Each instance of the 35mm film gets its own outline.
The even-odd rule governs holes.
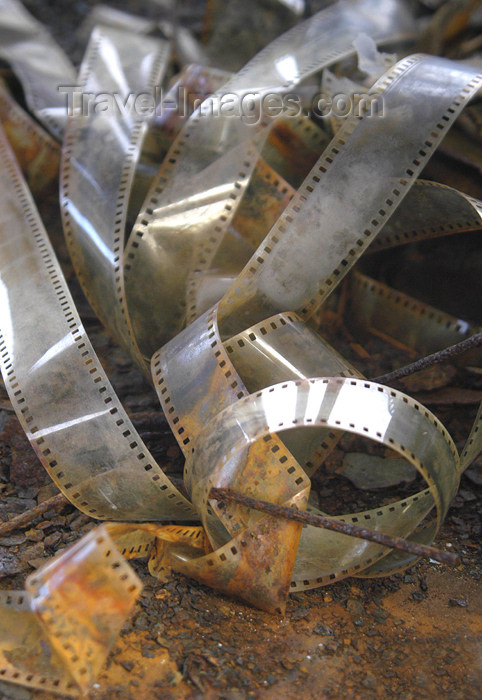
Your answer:
[[[74,84],[79,95],[96,91],[126,99],[161,82],[170,50],[165,41],[106,26],[93,30],[77,84],[70,66],[53,42],[16,2],[0,2],[0,30],[10,37],[1,50],[24,86],[28,106],[55,138],[62,139],[61,204],[66,238],[77,275],[94,310],[143,371],[149,368],[164,412],[186,458],[183,491],[172,484],[140,439],[111,387],[83,329],[61,271],[7,138],[0,134],[1,173],[0,356],[6,387],[30,442],[55,483],[77,508],[100,520],[146,522],[114,523],[84,542],[86,569],[76,572],[68,555],[28,583],[28,596],[13,595],[3,608],[26,615],[24,632],[11,644],[19,650],[30,632],[32,611],[41,612],[42,628],[59,659],[42,676],[42,654],[34,670],[24,671],[2,648],[5,678],[67,693],[89,686],[140,586],[111,546],[110,536],[127,558],[150,555],[150,572],[163,578],[171,568],[266,610],[283,612],[288,592],[320,586],[347,576],[386,576],[414,560],[375,543],[266,516],[236,503],[221,503],[210,495],[213,486],[315,513],[310,497],[310,478],[345,432],[363,437],[405,458],[423,477],[426,487],[405,499],[361,512],[340,513],[337,518],[426,544],[433,540],[457,490],[461,471],[480,450],[480,412],[460,458],[448,432],[431,412],[403,393],[368,381],[310,326],[310,320],[365,251],[480,228],[481,202],[449,188],[416,179],[465,104],[481,89],[482,74],[465,64],[423,55],[407,56],[382,75],[371,88],[369,105],[383,100],[384,118],[373,118],[368,110],[344,120],[332,140],[305,115],[295,119],[262,117],[257,125],[216,112],[224,94],[287,95],[299,82],[354,52],[353,41],[360,32],[387,41],[411,29],[402,3],[391,1],[381,16],[371,0],[339,3],[278,38],[221,88],[222,76],[194,70],[179,78],[187,84],[208,80],[215,90],[188,119],[157,120],[128,110],[85,113],[77,105],[66,124],[56,87]],[[409,300],[356,272],[352,277],[361,324],[403,336],[422,353],[473,333],[475,327]],[[106,572],[105,588],[123,603],[94,645],[87,627],[73,646],[69,632],[79,623],[67,594],[48,588],[55,576],[72,576],[79,586]],[[57,153],[55,145],[15,107],[8,93],[0,93],[1,116],[15,149],[22,156],[17,134],[30,132],[40,163]],[[133,201],[153,181],[130,234],[128,230]],[[41,191],[30,160],[22,163],[34,190]],[[164,521],[200,521],[203,527],[160,525]],[[154,175],[155,153],[168,152]],[[19,55],[14,33],[28,48]]]

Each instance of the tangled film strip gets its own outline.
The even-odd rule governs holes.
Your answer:
[[[461,456],[443,425],[429,410],[405,394],[365,378],[316,331],[318,310],[336,296],[341,281],[364,252],[481,228],[482,203],[452,188],[417,178],[456,118],[482,85],[482,73],[471,65],[416,53],[378,71],[358,113],[337,120],[331,135],[308,116],[264,113],[255,121],[234,117],[223,107],[225,94],[261,102],[265,96],[284,96],[331,65],[351,65],[359,35],[387,45],[416,39],[417,27],[403,1],[348,0],[334,4],[276,39],[236,74],[191,65],[175,78],[162,99],[167,103],[180,86],[204,97],[190,112],[137,109],[84,109],[85,94],[117,95],[125,106],[132,95],[150,94],[168,75],[171,44],[155,35],[104,24],[93,29],[78,76],[61,49],[16,0],[0,0],[0,54],[23,87],[25,107],[15,102],[5,81],[0,87],[0,157],[0,363],[11,402],[34,450],[59,490],[82,512],[105,522],[28,578],[25,592],[1,592],[0,678],[73,696],[91,686],[142,586],[125,559],[148,556],[151,574],[164,579],[172,569],[267,611],[283,612],[289,592],[320,586],[348,576],[385,576],[409,565],[417,555],[341,532],[270,515],[215,494],[219,488],[321,518],[325,515],[310,499],[310,478],[346,433],[372,441],[407,460],[424,479],[425,488],[404,499],[364,511],[343,513],[331,520],[429,546],[433,540],[457,491],[461,473],[479,453],[481,409]],[[95,313],[155,386],[163,411],[186,459],[183,484],[174,484],[149,452],[116,395],[88,339],[32,197],[56,185],[59,162],[61,211],[66,240],[75,272]],[[478,329],[371,279],[356,269],[350,280],[357,324],[399,339],[419,353],[432,352],[472,336]],[[383,104],[383,119],[372,116]]]

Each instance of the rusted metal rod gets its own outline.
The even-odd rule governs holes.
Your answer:
[[[460,564],[460,558],[456,554],[407,540],[403,538],[382,533],[351,523],[344,522],[328,517],[273,504],[265,501],[249,497],[227,489],[213,488],[210,492],[210,497],[215,498],[219,501],[232,501],[253,509],[260,511],[272,516],[293,520],[316,527],[327,529],[346,535],[374,542],[384,546],[413,554],[420,557],[428,558],[447,565],[456,566]]]
[[[424,357],[403,367],[375,378],[373,381],[385,384],[409,375],[421,370],[426,369],[434,365],[451,359],[471,349],[482,345],[482,332],[473,335],[458,343]]]
[[[11,532],[31,524],[34,520],[42,515],[47,511],[51,509],[60,507],[69,503],[66,497],[61,492],[25,512],[7,521],[0,523],[0,535],[2,537]]]

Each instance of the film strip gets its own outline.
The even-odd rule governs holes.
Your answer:
[[[117,549],[105,526],[101,525],[26,579],[26,592],[0,592],[2,640],[0,650],[0,675],[2,679],[70,697],[82,694],[89,690],[101,669],[114,643],[142,588],[141,582]]]
[[[2,371],[12,403],[32,445],[51,478],[79,509],[97,518],[112,518],[114,513],[122,519],[196,518],[193,508],[164,475],[137,434],[113,390],[89,342],[75,308],[66,283],[30,195],[3,133],[0,144],[2,162],[1,179],[2,217],[1,236],[2,256],[0,273],[4,295],[0,306],[1,322],[0,352]],[[37,334],[35,344],[31,343],[32,327],[22,321],[27,310],[43,330]],[[58,371],[61,356],[64,370]],[[20,354],[16,347],[25,348]]]
[[[226,521],[232,509],[229,504],[220,511],[211,503],[212,515],[207,509],[207,501],[199,496],[203,472],[188,473],[200,457],[192,446],[197,436],[204,432],[202,425],[232,404],[244,399],[249,393],[227,352],[233,332],[284,306],[297,308],[302,318],[307,318],[324,299],[378,232],[395,203],[399,203],[448,126],[453,120],[468,96],[478,90],[482,76],[469,71],[445,98],[444,105],[435,100],[433,116],[427,108],[423,114],[427,121],[408,131],[415,140],[411,146],[404,131],[403,144],[394,142],[393,136],[399,129],[392,122],[389,127],[394,166],[401,177],[382,168],[364,190],[365,167],[370,169],[370,157],[366,143],[374,144],[367,132],[376,128],[371,121],[356,118],[344,125],[335,138],[334,143],[323,155],[251,261],[218,306],[207,312],[153,356],[152,367],[162,405],[188,461],[186,468],[186,483],[198,508],[205,509],[203,523],[213,543],[219,546],[219,526],[211,524],[215,515],[232,536]],[[301,493],[306,489],[303,470],[296,466],[296,458],[275,438],[274,458],[265,449],[261,468],[258,452],[246,459],[248,466],[236,486],[242,493],[251,486],[256,472],[257,496],[263,499],[263,484],[269,480],[277,482],[270,495],[275,503],[279,495]],[[429,73],[431,84],[435,73],[444,82],[449,71],[453,77],[453,64],[427,57],[410,57],[396,66],[376,87],[382,91],[388,114],[392,98],[395,106],[402,95],[409,100],[413,85]],[[340,176],[347,192],[362,190],[365,201],[355,207],[358,220],[354,221],[346,201],[335,195],[340,189]],[[422,518],[411,518],[413,532],[433,506],[432,496],[417,494],[417,507],[426,506]],[[314,247],[320,243],[304,232],[315,230],[314,214],[325,235],[323,253]],[[397,558],[390,555],[376,565],[377,572],[387,572],[398,566]],[[344,248],[337,241],[330,252],[329,224],[338,235],[343,231]],[[380,143],[385,162],[392,161],[388,142]],[[373,564],[369,555],[364,562],[352,562],[359,572]],[[316,260],[312,282],[303,260]],[[316,576],[294,584],[309,587],[324,576]],[[292,471],[282,474],[277,463],[280,456]],[[368,193],[373,186],[374,197],[367,211],[359,212],[366,206]],[[237,511],[232,520],[238,527],[249,527],[249,521],[240,522]],[[353,191],[348,183],[348,162],[354,171]],[[279,368],[290,379],[283,357],[278,356]],[[223,550],[227,569],[234,566],[229,553]],[[364,165],[362,171],[357,171],[352,154]],[[316,185],[323,194],[323,204],[316,200]],[[303,282],[293,281],[295,270],[299,270]],[[327,275],[322,268],[325,261],[333,269]],[[195,574],[204,581],[201,562]],[[342,571],[333,571],[334,579],[347,574]],[[435,529],[428,528],[424,534],[432,538]],[[331,536],[324,532],[319,537],[320,548],[322,539]],[[350,244],[348,238],[350,230],[355,240]],[[277,356],[271,353],[270,360],[274,364]],[[364,231],[365,239],[359,238],[359,231]],[[320,346],[319,357],[323,357],[324,348]],[[249,329],[244,337],[250,339]],[[447,506],[451,497],[445,496]]]
[[[193,473],[193,502],[206,504],[212,486],[225,482],[223,472],[229,475],[230,484],[235,480],[237,489],[241,488],[249,470],[249,453],[241,462],[237,459],[239,452],[249,451],[256,442],[293,428],[325,426],[334,430],[345,430],[382,442],[405,457],[423,474],[429,488],[401,502],[363,513],[343,514],[343,518],[358,522],[376,521],[387,531],[392,527],[407,534],[414,525],[414,519],[420,521],[435,504],[443,512],[450,504],[438,489],[448,476],[440,467],[439,459],[443,456],[444,464],[449,464],[453,489],[458,482],[458,458],[455,448],[443,427],[428,411],[401,393],[363,380],[334,378],[328,379],[290,381],[267,388],[233,404],[217,416],[196,442],[196,457],[191,458]],[[302,529],[290,591],[313,587],[347,575],[355,575],[385,554],[376,546],[364,548],[362,553],[345,537],[306,527]],[[241,552],[250,544],[250,531],[248,526],[235,537],[229,510],[223,509],[219,516],[232,537],[225,546],[214,551],[217,568],[228,567],[235,579],[237,566],[243,567]],[[430,441],[413,437],[413,443],[407,442],[407,432],[403,438],[396,425],[403,414],[403,421],[415,422],[430,435]],[[197,559],[193,564],[202,578],[212,565]],[[296,464],[285,461],[285,469],[289,476],[297,474]],[[324,553],[323,563],[314,561],[313,553],[321,547]],[[267,588],[265,605],[269,606],[274,599]],[[213,542],[215,535],[209,530],[210,524],[206,518],[204,525]],[[339,562],[349,562],[350,566],[342,570],[338,569]],[[236,561],[228,553],[233,544],[238,551],[234,553]],[[260,544],[258,536],[250,545],[256,547]],[[386,410],[386,420],[379,420]],[[275,447],[270,438],[266,443]],[[185,572],[192,564],[186,563]],[[221,435],[223,447],[220,454]],[[236,471],[233,479],[233,463]]]
[[[5,84],[0,83],[0,119],[6,135],[15,153],[16,158],[25,177],[30,190],[35,196],[51,192],[57,187],[60,158],[60,148],[57,142],[35,121],[23,110],[13,98]]]
[[[57,45],[43,26],[29,14],[22,4],[16,0],[0,0],[0,56],[8,62],[21,82],[24,91],[26,103],[35,116],[56,139],[62,139],[68,115],[65,106],[65,96],[59,88],[75,85],[75,70],[62,50]]]
[[[482,223],[482,202],[457,190],[439,183],[419,179],[415,185],[408,194],[404,208],[397,210],[397,214],[390,219],[370,247],[370,252],[374,252],[399,245],[462,232],[480,230]]]
[[[350,323],[357,332],[369,332],[389,341],[395,340],[412,351],[428,354],[460,341],[479,331],[478,327],[471,323],[454,317],[375,280],[355,269],[350,277],[349,305],[351,312]],[[373,253],[397,246],[472,231],[479,231],[482,227],[482,204],[477,199],[439,183],[422,180],[417,180],[407,195],[403,206],[399,207],[367,249],[367,253]],[[266,164],[262,170],[259,165],[233,224],[237,231],[255,248],[261,243],[268,229],[267,216],[273,211],[282,212],[296,192]],[[480,350],[474,349],[463,357],[464,364],[480,365]],[[251,186],[255,193],[250,197]]]
[[[350,282],[350,304],[353,322],[357,329],[367,331],[380,337],[394,339],[421,354],[428,354],[461,341],[479,331],[478,327],[461,319],[456,318],[442,311],[421,302],[355,270]],[[475,348],[463,356],[464,363],[479,366],[482,358],[479,348]]]
[[[191,278],[208,269],[232,221],[256,164],[269,130],[269,117],[253,126],[222,112],[222,95],[230,94],[240,101],[255,90],[258,100],[269,94],[284,94],[305,78],[353,52],[352,42],[358,32],[363,31],[377,38],[386,38],[407,27],[405,14],[400,26],[399,4],[393,3],[384,17],[372,12],[373,2],[350,2],[336,5],[291,30],[267,47],[197,111],[175,141],[160,170],[127,244],[125,275],[126,293],[133,326],[141,349],[148,356],[183,328],[189,310],[184,291],[189,288]],[[150,279],[148,288],[138,282],[143,279]],[[215,113],[215,120],[205,117]],[[184,221],[190,212],[189,225]],[[145,322],[147,312],[149,316],[148,327]],[[288,56],[288,64],[281,63]]]
[[[185,482],[188,498],[172,485],[140,440],[112,390],[87,339],[26,186],[4,135],[0,139],[3,217],[0,279],[8,293],[1,307],[0,359],[12,402],[32,444],[54,481],[77,507],[99,519],[154,521],[106,526],[125,558],[150,555],[150,572],[162,578],[171,568],[269,611],[283,611],[288,592],[320,586],[347,576],[386,576],[414,560],[376,544],[274,518],[233,503],[222,504],[210,495],[212,487],[225,487],[275,503],[317,513],[309,498],[310,478],[345,430],[389,448],[412,464],[427,483],[423,491],[380,508],[338,515],[339,519],[422,542],[433,540],[456,492],[461,471],[480,450],[480,410],[460,460],[448,432],[427,409],[400,392],[367,381],[307,324],[369,245],[383,247],[407,240],[478,228],[481,204],[455,191],[414,181],[458,114],[482,83],[482,76],[469,66],[431,57],[412,56],[401,61],[374,85],[371,100],[385,100],[386,118],[378,122],[362,114],[345,122],[321,156],[327,136],[304,117],[295,122],[262,120],[253,128],[239,120],[206,116],[221,100],[221,90],[205,102],[185,125],[175,118],[162,135],[171,145],[123,252],[129,201],[149,124],[147,118],[75,113],[67,128],[62,175],[62,206],[67,237],[77,271],[94,308],[142,368],[153,349],[152,374],[165,413],[186,457]],[[394,11],[379,19],[370,0],[337,4],[273,43],[222,88],[244,96],[255,86],[282,95],[307,76],[353,52],[352,42],[359,30],[386,39],[403,29],[396,2],[388,3]],[[68,596],[47,588],[50,576],[70,573],[70,555],[32,579],[28,586],[28,607],[43,617],[43,628],[69,677],[64,680],[18,670],[5,660],[5,678],[69,692],[71,682],[84,689],[95,675],[115,628],[94,648],[87,629],[76,647],[71,638],[78,622],[71,614]],[[122,97],[160,81],[167,57],[165,45],[146,37],[128,37],[118,29],[95,30],[81,72],[81,90],[119,88],[110,64],[122,75]],[[92,535],[92,576],[121,567],[121,576],[107,583],[123,601],[124,615],[139,586],[112,551],[108,535]],[[202,520],[202,527],[158,526],[162,520]],[[284,140],[287,135],[307,153],[300,164]],[[26,599],[16,593],[5,606],[21,613]],[[47,40],[34,29],[30,30],[34,47]],[[435,215],[430,229],[425,225],[427,206]],[[34,317],[38,331],[34,348],[30,342]],[[15,47],[7,56],[16,70]],[[57,73],[47,71],[51,87]],[[27,19],[17,20],[24,34]]]

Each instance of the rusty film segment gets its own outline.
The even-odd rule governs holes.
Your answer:
[[[96,528],[27,578],[25,592],[0,593],[0,626],[2,630],[0,645],[0,674],[3,679],[68,696],[76,696],[86,693],[91,688],[109,653],[142,588],[140,580],[120,554],[104,525]]]

